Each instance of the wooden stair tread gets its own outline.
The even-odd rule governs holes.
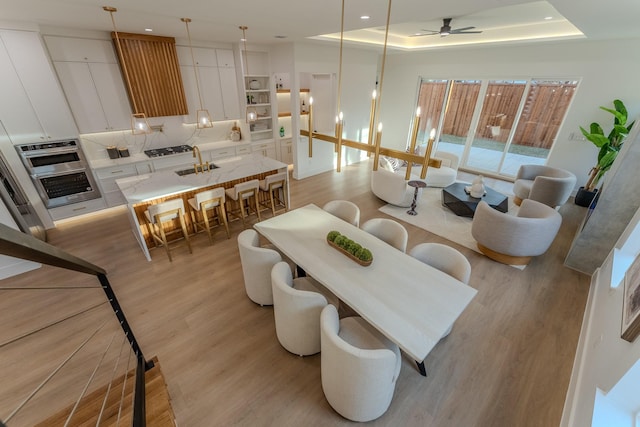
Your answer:
[[[145,373],[146,416],[147,424],[160,427],[175,427],[175,418],[163,374],[157,359],[153,357],[154,367]],[[118,424],[118,414],[120,414],[119,425],[130,425],[132,418],[132,396],[135,380],[135,370],[126,373],[126,383],[121,412],[120,403],[125,375],[121,376],[113,381],[100,422],[100,426],[114,426]],[[97,419],[103,404],[108,385],[104,385],[84,397],[72,417],[72,425],[80,427],[96,425]],[[73,404],[37,424],[36,427],[52,427],[64,425],[73,407]]]

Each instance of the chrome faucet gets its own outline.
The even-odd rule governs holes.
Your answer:
[[[202,163],[202,159],[200,149],[195,144],[193,147],[193,153],[192,151],[193,158],[196,158],[196,154],[198,159],[198,164],[194,163],[194,170],[196,174],[200,171],[204,173],[204,172],[209,170],[209,164],[208,160],[205,164]]]

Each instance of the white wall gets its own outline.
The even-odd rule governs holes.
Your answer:
[[[562,420],[562,426],[584,426],[591,425],[593,414],[597,420],[614,407],[618,412],[622,401],[627,407],[627,413],[640,410],[640,364],[640,338],[631,343],[620,338],[624,286],[619,284],[620,272],[614,272],[614,257],[617,251],[613,251],[597,272],[593,276],[577,353]],[[627,246],[637,247],[637,239],[640,229],[640,210],[626,229],[631,231],[623,233],[623,240],[616,245],[624,251]],[[596,403],[596,392],[597,388],[605,394],[614,393],[617,407],[612,400],[600,399]],[[595,403],[600,404],[594,412]],[[625,383],[634,384],[629,388]]]
[[[388,55],[384,79],[381,106],[381,120],[384,124],[383,145],[403,149],[407,141],[410,120],[415,111],[418,77],[450,79],[502,79],[525,78],[582,79],[566,118],[565,125],[560,129],[557,140],[548,160],[549,165],[568,169],[578,176],[578,185],[585,184],[590,169],[595,163],[598,150],[589,142],[569,139],[571,133],[579,133],[579,126],[587,127],[593,120],[610,127],[613,122],[611,115],[598,109],[599,105],[611,107],[613,99],[619,98],[625,102],[631,119],[640,115],[640,61],[637,54],[638,39],[590,42],[586,41],[571,41],[489,48],[457,49]]]
[[[345,123],[343,137],[354,140],[366,141],[369,122],[369,112],[371,93],[375,86],[375,82],[379,52],[375,51],[349,48],[343,48],[341,107],[345,117]],[[339,46],[329,46],[311,43],[295,44],[295,78],[299,79],[300,73],[321,74],[339,75]],[[294,154],[296,161],[296,170],[293,177],[299,179],[329,170],[334,169],[333,144],[320,141],[314,142],[312,159],[308,157],[308,138],[298,138],[294,148]],[[344,160],[356,161],[359,154],[346,149],[343,155]],[[330,110],[334,116],[336,105],[319,105],[314,102],[314,112],[322,108]]]

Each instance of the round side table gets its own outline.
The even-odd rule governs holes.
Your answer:
[[[414,216],[418,214],[416,210],[414,209],[416,208],[418,192],[420,188],[424,188],[428,185],[423,181],[417,180],[413,180],[408,182],[408,185],[415,188],[414,193],[413,200],[409,210],[406,213],[410,215]]]

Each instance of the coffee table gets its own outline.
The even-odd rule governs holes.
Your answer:
[[[493,208],[501,212],[508,212],[508,196],[494,190],[489,187],[485,186],[486,194],[481,198],[474,198],[465,192],[465,187],[471,184],[457,182],[442,189],[442,204],[459,216],[469,217],[473,217],[479,201],[485,201]]]

